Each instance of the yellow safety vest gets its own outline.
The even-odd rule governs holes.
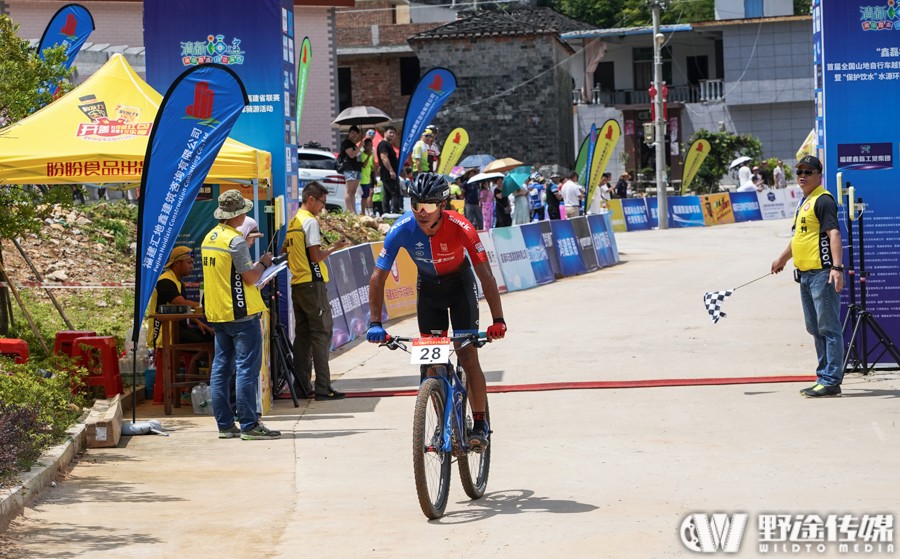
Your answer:
[[[429,159],[429,152],[428,147],[422,139],[414,145],[412,157],[413,167],[413,171],[418,172],[429,172],[431,171]]]
[[[161,324],[158,320],[147,318],[148,334],[147,344],[148,348],[162,347]],[[183,294],[183,285],[175,274],[171,269],[166,269],[160,276],[158,281],[166,279],[174,282],[179,293]],[[156,288],[153,289],[147,308],[147,314],[159,312],[157,303],[158,293]]]
[[[815,213],[816,200],[823,195],[832,196],[821,184],[803,200],[795,213],[793,228],[794,233],[791,242],[792,257],[796,268],[802,271],[814,270],[831,267],[832,259],[830,242],[827,231],[822,231],[820,222]]]
[[[242,234],[238,230],[225,224],[219,224],[204,239],[201,249],[204,287],[204,310],[208,322],[230,322],[260,313],[266,309],[258,288],[254,285],[245,283],[241,274],[235,270],[230,250],[231,241]]]
[[[313,262],[310,258],[309,249],[306,243],[306,233],[303,227],[306,220],[317,220],[309,211],[301,208],[289,223],[284,245],[288,258],[288,265],[292,275],[291,284],[293,285],[311,282],[328,282],[328,271],[324,262]]]

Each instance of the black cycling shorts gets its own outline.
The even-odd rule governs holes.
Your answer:
[[[417,315],[420,335],[447,335],[448,327],[452,324],[453,334],[477,333],[479,329],[479,316],[477,286],[473,270],[469,265],[464,269],[447,276],[431,280],[420,275],[417,284],[418,297],[417,302]]]

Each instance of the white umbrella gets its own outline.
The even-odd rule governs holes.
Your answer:
[[[728,168],[731,169],[743,163],[751,160],[751,158],[747,156],[741,156],[732,161]]]
[[[486,173],[480,173],[475,175],[468,180],[469,183],[479,182],[492,179],[503,178],[505,174],[498,172],[490,172]]]

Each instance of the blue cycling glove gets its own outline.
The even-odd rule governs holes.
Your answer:
[[[372,322],[369,327],[367,331],[366,338],[368,342],[375,343],[381,343],[385,341],[387,336],[387,333],[383,327],[381,322]]]

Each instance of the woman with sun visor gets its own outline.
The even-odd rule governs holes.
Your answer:
[[[380,317],[382,313],[385,283],[400,248],[405,248],[418,269],[417,296],[417,316],[421,336],[446,336],[451,325],[455,334],[478,333],[479,325],[476,274],[480,282],[493,319],[487,330],[488,340],[504,338],[506,330],[499,292],[483,246],[473,225],[457,212],[443,209],[450,194],[450,187],[444,176],[436,173],[419,173],[410,190],[412,209],[397,220],[387,234],[370,281],[369,298],[371,317]],[[475,346],[467,345],[457,350],[458,357],[468,377],[469,402],[473,412],[474,424],[468,444],[477,451],[487,447],[490,430],[485,418],[486,387],[483,373]],[[381,322],[373,321],[367,333],[367,341],[374,343],[383,343],[387,335]]]

